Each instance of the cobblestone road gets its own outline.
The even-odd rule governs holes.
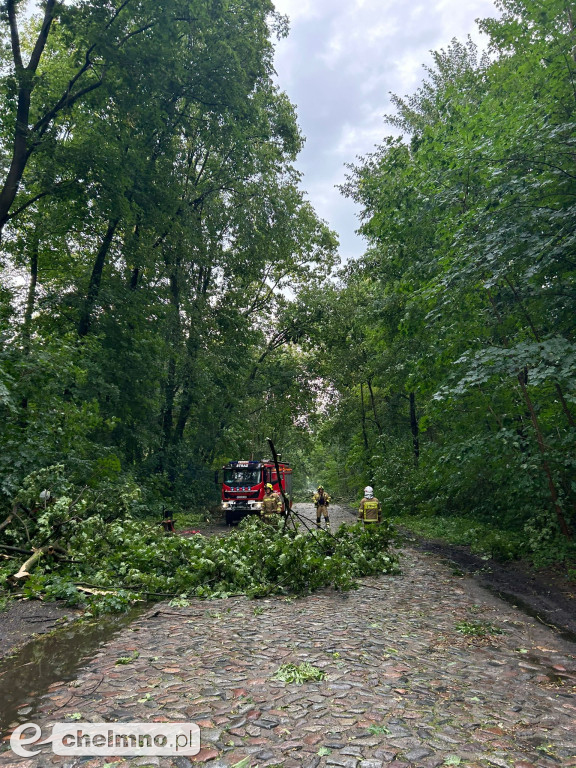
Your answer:
[[[190,768],[190,759],[212,768],[227,768],[248,757],[247,766],[374,768],[458,766],[462,768],[576,766],[576,646],[457,575],[435,558],[408,550],[401,553],[402,574],[365,580],[359,590],[343,594],[328,591],[297,599],[193,601],[188,608],[174,609],[165,604],[157,605],[99,652],[73,683],[52,685],[36,721],[43,725],[80,716],[83,721],[194,721],[201,726],[202,750],[195,758],[58,758],[46,746],[37,758],[17,762],[11,750],[0,754],[0,766],[81,765],[85,768],[114,764],[114,768],[142,765]],[[326,680],[295,685],[272,678],[281,664],[308,662],[325,671]],[[462,634],[457,629],[482,621],[499,628],[501,634],[477,637]],[[134,661],[119,666],[117,659],[132,656]],[[345,510],[333,511],[333,518],[345,518]]]

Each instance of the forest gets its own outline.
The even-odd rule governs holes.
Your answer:
[[[389,131],[372,154],[350,164],[342,193],[359,203],[367,251],[356,260],[340,264],[337,237],[308,202],[295,162],[303,142],[294,106],[274,79],[274,43],[290,31],[270,0],[42,0],[30,15],[28,2],[3,0],[0,21],[0,529],[3,541],[0,587],[12,577],[14,558],[70,530],[85,543],[102,535],[101,525],[161,516],[164,509],[203,514],[218,502],[213,473],[228,460],[266,456],[269,436],[293,465],[298,497],[304,500],[319,481],[338,499],[355,504],[367,483],[373,485],[390,520],[507,558],[528,557],[538,564],[559,563],[574,575],[576,503],[576,5],[568,0],[499,0],[498,17],[478,22],[490,45],[482,52],[468,39],[436,52],[417,92],[394,100],[395,112],[385,118]]]

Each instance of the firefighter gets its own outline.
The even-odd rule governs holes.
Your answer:
[[[374,496],[374,492],[372,487],[368,486],[364,489],[364,497],[361,501],[359,507],[358,520],[363,522],[365,527],[380,523],[382,518],[381,504],[378,499]]]
[[[268,482],[265,487],[265,494],[262,501],[261,518],[267,521],[271,521],[275,515],[281,513],[282,503],[279,495],[273,491],[273,486]]]
[[[321,529],[321,517],[324,516],[326,530],[330,530],[330,524],[328,508],[330,502],[330,498],[328,494],[326,494],[322,485],[320,485],[313,497],[313,502],[316,508],[316,527]]]

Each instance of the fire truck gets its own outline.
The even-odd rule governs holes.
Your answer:
[[[289,500],[291,507],[292,484],[292,469],[289,463],[279,462],[278,466],[280,474],[279,478],[274,462],[266,460],[252,461],[231,461],[222,468],[223,476],[221,498],[227,525],[231,525],[250,514],[259,514],[261,509],[267,483],[271,483],[275,492],[280,494],[280,489]],[[282,498],[282,511],[285,512],[285,504]]]

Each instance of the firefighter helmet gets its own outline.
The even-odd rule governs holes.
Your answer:
[[[273,487],[271,483],[267,483],[265,487],[267,491],[268,490],[273,490]]]
[[[364,490],[364,494],[367,499],[371,499],[373,497],[374,493],[373,489],[371,486],[367,486]]]
[[[317,489],[319,491],[323,491],[324,489],[322,485],[319,485]]]

